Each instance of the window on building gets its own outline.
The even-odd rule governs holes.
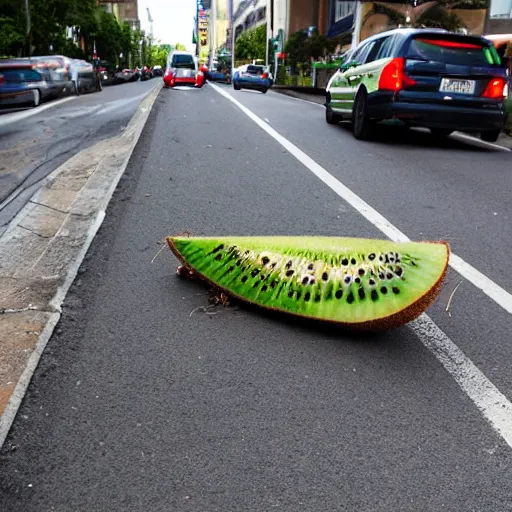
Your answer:
[[[349,15],[354,13],[356,9],[357,1],[335,0],[334,23],[345,17]]]
[[[512,19],[512,0],[491,0],[490,13],[490,18],[507,19]]]

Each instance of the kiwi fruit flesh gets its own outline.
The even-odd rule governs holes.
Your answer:
[[[448,264],[450,246],[445,242],[412,242],[400,243],[384,240],[332,237],[197,237],[175,236],[167,239],[170,248],[187,269],[215,287],[233,297],[270,309],[313,319],[337,323],[359,329],[372,330],[395,328],[417,318],[436,298],[441,288]]]

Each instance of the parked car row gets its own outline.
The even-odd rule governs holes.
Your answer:
[[[510,85],[510,75],[491,40],[477,36],[462,35],[434,29],[395,29],[366,39],[347,55],[340,68],[330,80],[326,89],[326,123],[333,124],[343,121],[352,121],[354,136],[358,139],[368,139],[374,126],[378,121],[397,120],[405,125],[429,128],[434,137],[446,137],[455,130],[479,134],[483,141],[493,142],[497,140],[504,126],[507,113],[505,105]]]

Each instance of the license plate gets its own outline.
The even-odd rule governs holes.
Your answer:
[[[467,80],[453,79],[443,78],[441,82],[440,88],[440,92],[454,93],[472,95],[470,94],[474,94],[476,82],[473,80]]]

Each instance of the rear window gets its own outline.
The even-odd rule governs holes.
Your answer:
[[[174,55],[173,58],[172,63],[172,67],[177,68],[191,69],[195,69],[195,66],[193,58],[191,55]]]
[[[30,69],[16,68],[10,69],[0,68],[0,74],[3,78],[6,83],[21,83],[41,81],[41,77],[39,73],[35,71]]]
[[[446,64],[483,67],[501,64],[494,47],[487,47],[477,42],[473,39],[456,38],[456,40],[452,39],[439,39],[428,37],[419,37],[411,40],[408,52],[407,58],[412,59],[438,62]]]
[[[264,67],[262,66],[249,65],[246,72],[250,74],[262,74],[264,71]]]

